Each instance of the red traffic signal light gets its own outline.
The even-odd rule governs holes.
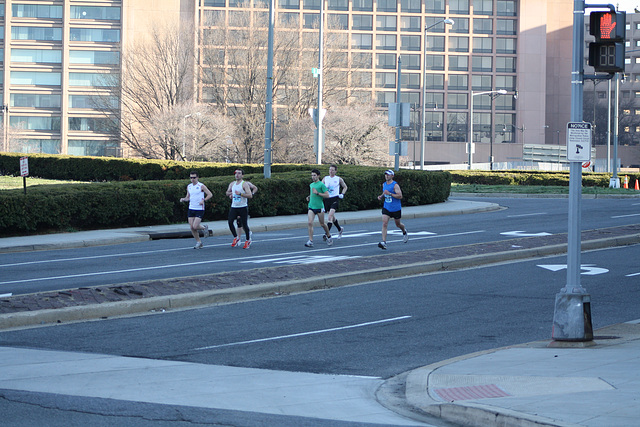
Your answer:
[[[590,17],[590,34],[595,36],[596,41],[622,41],[625,39],[626,21],[626,12],[610,12],[591,12]]]

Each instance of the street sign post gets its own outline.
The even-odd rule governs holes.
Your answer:
[[[567,145],[567,160],[571,162],[585,162],[591,160],[592,132],[592,124],[585,122],[568,122],[567,127],[566,139]]]
[[[23,183],[24,193],[26,196],[26,178],[29,174],[28,161],[28,157],[21,157],[20,160],[20,167],[21,175],[23,178]]]

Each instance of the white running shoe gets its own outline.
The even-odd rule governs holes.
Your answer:
[[[203,243],[201,242],[197,242],[195,246],[194,245],[194,249],[199,249],[203,248]]]
[[[405,232],[403,234],[403,243],[407,243],[409,239],[408,231],[405,228]]]
[[[327,244],[328,246],[332,246],[333,244],[333,239],[330,237],[328,237],[326,243],[327,241]]]
[[[205,224],[203,224],[204,229],[203,230],[203,236],[204,238],[209,237],[209,226]]]
[[[338,235],[338,239],[341,239],[343,234],[344,227],[340,227],[342,228],[340,229]]]
[[[308,240],[305,244],[304,246],[307,247],[313,247],[314,245],[312,241],[310,240]]]
[[[379,242],[378,245],[378,247],[384,250],[388,249],[387,248],[387,246],[386,242]]]

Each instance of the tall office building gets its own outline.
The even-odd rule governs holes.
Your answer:
[[[425,160],[429,163],[464,163],[468,156],[466,152],[472,109],[473,119],[474,162],[487,162],[491,150],[497,162],[522,159],[522,144],[556,143],[556,136],[564,142],[564,130],[569,120],[573,2],[566,0],[275,0],[275,13],[304,37],[317,39],[321,1],[328,19],[339,26],[331,30],[340,33],[345,42],[342,50],[348,65],[356,57],[360,66],[343,89],[355,99],[373,101],[382,109],[396,101],[397,61],[402,60],[401,101],[412,105],[411,127],[403,130],[402,138],[409,142],[409,161],[420,160],[421,90],[425,84]],[[231,26],[237,11],[268,14],[269,0],[160,0],[82,1],[60,0],[21,2],[6,0],[4,10],[4,63],[3,100],[10,141],[17,141],[11,151],[47,152],[86,155],[103,155],[118,152],[120,143],[113,136],[101,132],[103,114],[92,107],[91,97],[105,89],[99,85],[101,73],[118,73],[121,51],[153,24],[154,17],[191,19],[199,29],[208,30],[213,18]],[[195,89],[200,101],[208,101],[206,85],[198,81]],[[453,26],[443,23],[444,18],[454,20]]]
[[[618,134],[618,156],[621,167],[640,168],[640,13],[626,13],[625,68],[624,74],[618,74],[620,81],[616,83],[616,79],[598,79],[593,77],[597,76],[604,77],[607,73],[595,73],[593,67],[588,65],[589,44],[594,41],[594,37],[589,34],[589,17],[585,18],[585,70],[584,103],[583,120],[592,123],[594,131],[594,142],[597,152],[597,159],[608,160],[611,171],[611,159],[613,155],[611,145],[607,151],[607,145],[613,143],[614,123],[611,116],[611,126],[607,123],[610,113],[613,117],[616,86],[619,90],[618,97],[619,101]],[[611,102],[611,108],[608,108],[608,102]]]

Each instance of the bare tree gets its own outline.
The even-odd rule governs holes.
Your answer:
[[[105,86],[112,89],[108,95],[104,96],[102,109],[107,117],[113,118],[113,132],[119,132],[122,141],[137,154],[146,158],[156,158],[175,159],[184,158],[180,136],[177,130],[183,116],[173,117],[194,103],[194,78],[195,52],[193,40],[193,27],[182,22],[155,26],[148,37],[124,48],[122,56],[122,74],[105,74]],[[120,107],[120,111],[114,110],[113,103],[114,97]]]
[[[252,14],[248,11],[237,10],[226,22],[223,15],[214,18],[206,24],[211,28],[203,30],[201,44],[203,98],[234,119],[235,127],[234,147],[237,148],[233,161],[244,162],[261,162],[264,157],[263,149],[265,117],[268,26],[263,14]],[[278,131],[274,135],[272,146],[274,153],[291,153],[291,146],[281,147],[281,138],[291,136],[294,129],[299,129],[298,122],[302,117],[311,123],[307,110],[317,105],[317,81],[310,71],[318,62],[318,37],[316,32],[300,32],[297,24],[280,21],[274,40],[274,61],[273,92]],[[325,38],[326,53],[324,63],[324,75],[323,96],[327,105],[337,105],[345,103],[347,99],[348,76],[351,71],[346,53],[338,51],[347,47],[347,36],[343,33],[327,31]],[[305,157],[298,153],[293,158]]]

